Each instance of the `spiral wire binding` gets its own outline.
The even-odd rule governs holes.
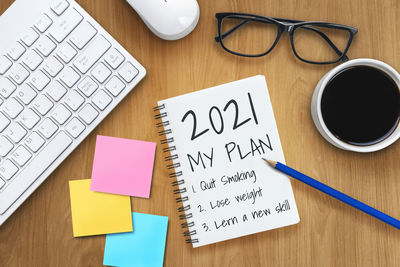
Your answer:
[[[178,208],[178,212],[183,213],[179,215],[179,220],[185,220],[185,222],[180,224],[182,228],[188,228],[188,230],[183,233],[184,237],[190,237],[184,241],[187,243],[197,243],[199,242],[198,238],[193,238],[193,236],[197,234],[197,230],[190,230],[189,228],[195,225],[194,221],[187,221],[193,218],[193,214],[189,212],[192,206],[184,204],[189,200],[189,196],[182,196],[181,194],[187,193],[186,187],[181,188],[179,187],[186,182],[182,179],[178,178],[183,175],[182,171],[177,171],[181,166],[179,162],[175,163],[172,161],[179,159],[178,155],[172,153],[176,150],[176,146],[171,144],[175,141],[173,137],[168,138],[167,135],[172,133],[172,129],[166,129],[170,124],[168,120],[162,120],[168,116],[167,112],[162,111],[167,107],[163,104],[153,108],[153,111],[157,113],[154,117],[155,120],[161,120],[156,123],[156,127],[159,128],[163,127],[164,129],[159,131],[158,135],[164,138],[160,140],[162,145],[166,145],[168,146],[162,149],[163,153],[171,153],[163,159],[167,162],[171,162],[167,166],[167,170],[173,170],[173,172],[169,173],[169,178],[175,178],[178,180],[171,182],[172,187],[177,187],[172,191],[176,195],[180,195],[180,196],[176,198],[176,203],[182,203],[182,206]]]

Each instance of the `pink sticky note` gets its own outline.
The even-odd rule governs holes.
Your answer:
[[[98,135],[97,137],[93,167],[92,171],[91,190],[100,192],[149,198],[155,154],[156,143],[103,136]]]

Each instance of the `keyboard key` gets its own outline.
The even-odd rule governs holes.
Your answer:
[[[5,132],[5,133],[13,142],[18,143],[27,133],[27,131],[21,126],[17,123],[13,123],[9,125]]]
[[[27,105],[36,97],[37,93],[27,84],[24,84],[17,88],[17,90],[16,95],[20,101]]]
[[[76,68],[84,74],[98,61],[111,46],[111,44],[101,35],[97,35],[95,38],[77,58],[73,63]]]
[[[8,98],[16,89],[17,88],[10,80],[6,78],[0,77],[0,93],[4,98]]]
[[[22,60],[28,67],[31,71],[33,71],[37,69],[37,68],[43,61],[42,57],[36,52],[33,50],[29,50],[24,56]]]
[[[72,90],[65,99],[64,103],[74,111],[76,111],[85,101],[85,100],[76,90]]]
[[[8,54],[13,60],[17,60],[25,53],[26,49],[18,42],[16,42],[14,46],[9,50]]]
[[[51,9],[58,15],[60,15],[69,7],[69,3],[67,1],[63,0],[53,0],[50,5]]]
[[[38,71],[34,73],[33,73],[29,81],[29,82],[36,90],[41,91],[47,86],[50,82],[51,81],[49,77],[45,75],[42,71]]]
[[[113,48],[105,55],[105,60],[114,70],[116,69],[124,62],[125,58],[117,49]]]
[[[16,118],[23,109],[23,106],[14,98],[10,98],[10,99],[6,101],[6,102],[2,107],[3,111],[10,117],[13,119]]]
[[[32,154],[23,146],[19,146],[11,155],[12,158],[18,165],[22,167],[32,156]]]
[[[11,151],[14,146],[6,137],[2,136],[0,138],[0,156],[4,157]]]
[[[49,138],[58,130],[58,126],[50,119],[48,118],[47,117],[39,127],[39,131],[44,137]]]
[[[29,164],[14,178],[13,182],[9,184],[6,188],[0,195],[0,214],[4,214],[5,212],[15,200],[15,195],[20,195],[45,171],[50,167],[53,163],[72,143],[71,138],[66,135],[65,132],[62,131],[56,135],[55,138],[50,141],[35,158],[33,158]]]
[[[38,19],[34,25],[39,32],[43,33],[51,26],[53,22],[52,21],[46,14],[42,14]]]
[[[1,178],[0,181],[0,189],[4,187],[3,186],[5,185],[5,183]]]
[[[24,34],[22,36],[21,40],[25,45],[29,47],[32,46],[39,37],[39,34],[31,28],[28,28]]]
[[[96,80],[101,83],[103,83],[112,73],[104,64],[100,62],[91,72],[91,73]]]
[[[50,55],[54,50],[56,48],[56,44],[52,41],[51,41],[49,37],[45,36],[42,36],[36,44],[35,47],[42,55],[46,57]]]
[[[32,109],[28,108],[29,109],[25,109],[20,116],[18,121],[23,124],[26,128],[31,129],[40,121],[40,118]]]
[[[97,31],[89,22],[85,21],[86,22],[81,23],[71,35],[70,40],[78,49],[83,49],[87,44],[97,33]]]
[[[62,43],[60,46],[59,51],[58,49],[57,54],[66,64],[68,63],[76,56],[77,52],[70,44],[66,43]]]
[[[75,138],[79,137],[79,136],[85,129],[85,128],[84,124],[80,122],[77,118],[73,118],[68,124],[66,124],[65,128],[68,133]]]
[[[26,146],[34,152],[36,152],[42,147],[45,142],[45,140],[36,132],[32,132],[32,133],[25,141]]]
[[[88,97],[89,97],[98,89],[98,85],[97,84],[91,77],[87,76],[79,83],[78,88],[82,93]]]
[[[0,56],[0,73],[1,75],[5,74],[5,73],[12,65],[12,61],[10,61],[7,57],[3,56]]]
[[[114,97],[115,95],[115,97],[119,95],[121,91],[125,88],[125,84],[116,76],[114,76],[106,83],[105,87]]]
[[[20,64],[16,64],[9,70],[8,74],[9,73],[11,79],[18,84],[21,84],[29,77],[30,73]]]
[[[128,83],[130,83],[136,76],[139,72],[138,71],[130,62],[126,62],[123,66],[118,72],[121,77]]]
[[[49,57],[44,64],[44,69],[51,77],[55,77],[63,68],[64,67],[62,63],[60,63],[60,61],[54,57]]]
[[[66,88],[57,81],[55,80],[54,79],[48,87],[47,92],[52,99],[57,102],[66,94],[67,90]]]
[[[44,95],[39,95],[33,102],[33,107],[42,115],[46,115],[50,110],[53,106],[53,103]]]
[[[85,105],[83,109],[79,112],[79,116],[82,120],[88,124],[92,123],[94,120],[99,114],[96,110],[92,105],[88,103],[88,104]]]
[[[83,19],[83,18],[80,13],[73,8],[71,8],[66,11],[61,17],[56,20],[49,30],[50,35],[59,43],[63,41],[78,25]]]
[[[10,124],[10,120],[2,113],[0,111],[0,132],[1,132]]]
[[[80,75],[73,69],[71,67],[67,67],[61,72],[60,77],[61,81],[63,82],[70,88],[76,84],[79,80],[80,79]]]
[[[111,103],[112,99],[112,98],[105,93],[104,90],[100,90],[92,99],[92,102],[101,110],[103,110]]]
[[[56,121],[61,125],[65,123],[70,117],[72,114],[63,104],[59,104],[54,110],[51,116]]]
[[[18,172],[18,167],[13,163],[9,160],[8,159],[4,161],[4,162],[0,167],[0,174],[4,179],[9,180]]]

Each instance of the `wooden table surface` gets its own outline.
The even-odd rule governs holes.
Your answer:
[[[215,13],[227,11],[242,12],[293,19],[329,21],[357,27],[359,31],[349,51],[349,58],[367,57],[382,60],[400,70],[400,0],[288,0],[223,0],[213,1],[199,0],[201,18],[194,32],[182,40],[170,42],[159,39],[152,34],[124,0],[79,0],[80,4],[147,68],[147,76],[40,187],[0,228],[0,266],[102,266],[105,236],[73,238],[68,180],[90,178],[96,134],[159,142],[151,109],[159,100],[259,74],[266,77],[284,152],[288,164],[330,185],[395,217],[400,218],[400,141],[377,153],[360,154],[339,150],[325,141],[314,127],[310,113],[310,101],[315,86],[321,77],[334,66],[316,66],[304,63],[295,58],[290,48],[288,36],[284,36],[271,54],[257,59],[240,58],[227,53],[213,41],[217,28]],[[296,181],[292,182],[301,220],[297,225],[253,235],[195,249],[185,244],[167,172],[158,146],[150,199],[132,198],[133,211],[169,216],[169,224],[164,266],[388,266],[400,266],[400,231]],[[11,4],[12,0],[0,0],[1,13]]]

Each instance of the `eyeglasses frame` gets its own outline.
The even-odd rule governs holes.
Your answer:
[[[334,23],[315,21],[305,21],[268,17],[245,13],[239,13],[225,12],[223,13],[216,13],[216,18],[218,22],[218,35],[215,37],[215,41],[220,43],[223,48],[228,52],[239,56],[248,57],[261,57],[270,53],[277,44],[282,34],[286,31],[289,35],[292,49],[296,57],[301,61],[312,64],[332,64],[341,61],[345,62],[350,59],[346,55],[354,37],[357,33],[358,29],[354,27]],[[320,26],[328,28],[343,30],[347,31],[349,34],[349,40],[343,52],[339,50],[325,34],[313,28],[308,28],[314,31],[321,35],[335,51],[339,57],[335,60],[323,62],[319,62],[307,60],[300,57],[297,52],[294,43],[294,33],[297,28],[308,26],[306,25],[315,26]],[[230,50],[224,44],[222,40],[238,29],[250,21],[254,21],[273,24],[277,26],[277,37],[269,50],[263,53],[254,55],[248,54],[244,54]],[[243,21],[225,33],[221,33],[223,19],[227,17],[236,17],[243,20]]]

